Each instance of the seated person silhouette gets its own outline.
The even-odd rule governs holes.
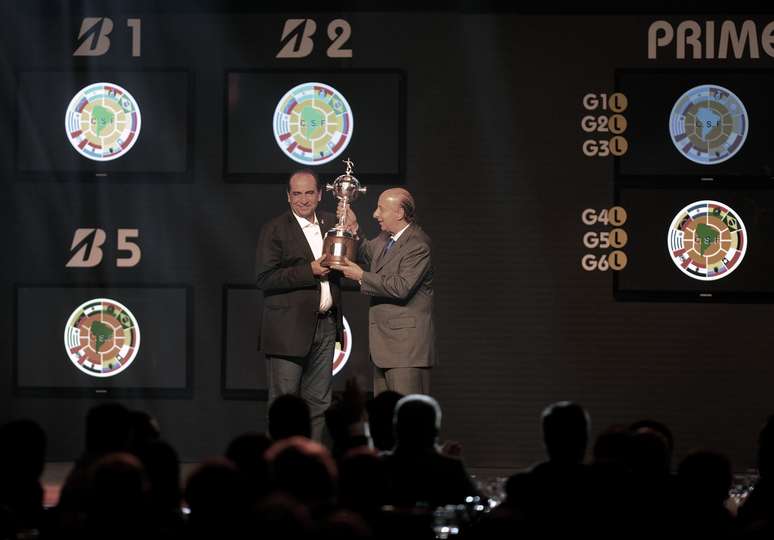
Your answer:
[[[411,394],[404,397],[397,403],[394,418],[396,445],[394,450],[384,454],[385,474],[388,479],[386,503],[400,507],[425,506],[431,508],[443,505],[464,503],[467,496],[476,495],[477,491],[461,460],[441,454],[437,446],[437,439],[441,424],[441,411],[437,402],[427,395]]]

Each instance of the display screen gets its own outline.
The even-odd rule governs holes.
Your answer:
[[[268,71],[228,72],[227,77],[227,100],[226,175],[230,181],[285,182],[289,171],[309,167],[325,175],[339,175],[345,171],[343,161],[349,158],[354,162],[354,175],[368,181],[382,180],[391,184],[404,183],[404,164],[403,74],[397,71],[366,70],[349,70],[345,72],[308,71],[304,72]]]
[[[17,170],[21,179],[110,179],[131,174],[144,174],[143,182],[153,180],[149,175],[161,175],[157,181],[178,180],[186,172],[192,124],[189,114],[189,74],[179,71],[100,71],[87,72],[73,71],[19,72],[17,103]]]
[[[629,150],[615,162],[617,179],[638,178],[643,182],[653,184],[678,179],[698,181],[709,178],[735,185],[742,181],[770,181],[774,176],[774,104],[769,97],[774,90],[774,71],[766,70],[619,70],[616,74],[616,89],[628,97],[628,106],[624,113],[628,125],[625,132]]]
[[[649,296],[667,299],[716,298],[727,300],[762,301],[774,297],[774,254],[770,248],[774,243],[774,189],[686,189],[620,188],[618,192],[618,204],[627,210],[628,219],[624,227],[628,235],[628,242],[624,250],[628,258],[628,265],[616,275],[616,294],[623,299],[645,299]]]
[[[189,338],[189,293],[186,287],[141,288],[109,287],[43,287],[24,286],[17,288],[16,389],[78,390],[88,393],[114,393],[117,389],[184,391],[188,385]]]

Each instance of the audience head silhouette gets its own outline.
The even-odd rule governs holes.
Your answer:
[[[328,450],[320,444],[307,438],[298,436],[284,439],[277,442],[267,450],[266,455],[274,487],[278,490],[291,496],[311,507],[332,502],[336,493],[337,468]]]
[[[632,424],[629,429],[634,434],[645,431],[653,432],[661,436],[666,446],[667,456],[666,454],[667,460],[666,466],[667,470],[671,470],[672,455],[674,450],[674,438],[672,432],[664,423],[651,419],[643,419]]]
[[[131,422],[129,409],[118,403],[106,403],[95,406],[88,411],[86,421],[86,450],[89,455],[100,455],[112,452],[118,452],[126,450],[130,442],[131,430]]]
[[[166,510],[179,509],[182,495],[180,485],[180,466],[178,454],[174,448],[166,442],[161,440],[156,440],[143,445],[138,454],[146,473],[150,486],[150,504],[160,510]]]
[[[633,471],[638,474],[645,477],[658,477],[666,475],[670,473],[670,457],[667,440],[663,434],[650,428],[640,428],[632,434],[631,441],[630,466]]]
[[[268,431],[272,439],[276,441],[295,436],[300,436],[308,438],[311,436],[311,428],[310,411],[308,406],[304,400],[298,396],[291,394],[286,394],[279,397],[273,401],[269,409],[268,416]]]
[[[584,408],[578,404],[566,400],[549,405],[542,413],[542,428],[545,447],[550,461],[561,463],[579,463],[583,461],[589,437],[590,420]]]
[[[265,468],[264,452],[271,446],[272,442],[267,436],[261,433],[249,432],[238,436],[230,442],[226,451],[226,457],[235,464],[240,471],[247,472],[252,472],[256,469],[261,469]]]
[[[439,434],[441,423],[441,409],[436,400],[429,396],[418,394],[410,394],[400,399],[396,405],[394,416],[394,423],[397,442],[396,448],[426,448],[433,447]]]
[[[191,475],[185,489],[184,496],[190,507],[189,526],[194,538],[228,537],[237,530],[240,525],[238,519],[245,516],[240,512],[248,508],[243,496],[244,491],[236,467],[230,461],[223,459],[211,459],[198,467]]]
[[[394,448],[395,444],[393,421],[396,405],[403,395],[395,391],[387,390],[379,394],[366,404],[368,415],[370,431],[373,442],[375,448],[381,451],[388,451]]]
[[[87,521],[88,536],[95,538],[104,537],[124,539],[135,538],[142,535],[143,528],[147,523],[145,511],[146,507],[145,503],[148,485],[142,465],[136,457],[128,453],[109,453],[98,459],[93,465],[92,474],[93,495]]]
[[[593,462],[597,464],[612,465],[624,467],[628,467],[631,451],[631,440],[632,434],[625,426],[615,425],[608,428],[599,435],[594,443],[593,452]]]
[[[130,433],[129,448],[132,452],[137,453],[145,446],[160,438],[160,428],[156,419],[146,412],[138,410],[132,410],[129,414]]]

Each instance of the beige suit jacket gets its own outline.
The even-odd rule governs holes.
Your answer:
[[[390,237],[386,232],[371,240],[365,240],[360,247],[360,255],[370,270],[364,272],[361,287],[361,292],[372,297],[369,312],[369,337],[371,358],[375,365],[381,368],[410,367],[429,367],[436,364],[435,335],[433,316],[433,276],[430,239],[417,224],[413,223],[403,233],[391,249],[385,255],[384,248]]]

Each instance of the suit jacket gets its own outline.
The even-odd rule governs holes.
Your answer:
[[[463,504],[468,496],[478,495],[477,490],[461,460],[443,455],[433,448],[422,450],[414,450],[404,451],[399,445],[394,451],[383,454],[382,459],[388,481],[385,496],[385,502],[402,508],[413,507],[423,502],[432,508],[448,504]]]
[[[267,355],[304,357],[311,349],[317,323],[320,298],[320,280],[313,275],[310,264],[315,258],[304,234],[293,212],[289,210],[262,226],[256,250],[256,282],[258,287],[263,290],[264,300],[259,331],[258,348]],[[336,315],[337,340],[341,340],[343,333],[341,292],[337,272],[331,272],[328,277]],[[334,215],[324,212],[317,212],[322,234],[335,224]]]
[[[362,242],[360,246],[360,257],[370,269],[363,274],[361,292],[372,297],[369,312],[369,337],[371,358],[375,365],[381,368],[408,367],[430,367],[436,364],[434,324],[433,319],[433,272],[431,260],[431,240],[416,223],[412,223],[387,253],[382,253],[391,235],[384,233],[373,239]]]

